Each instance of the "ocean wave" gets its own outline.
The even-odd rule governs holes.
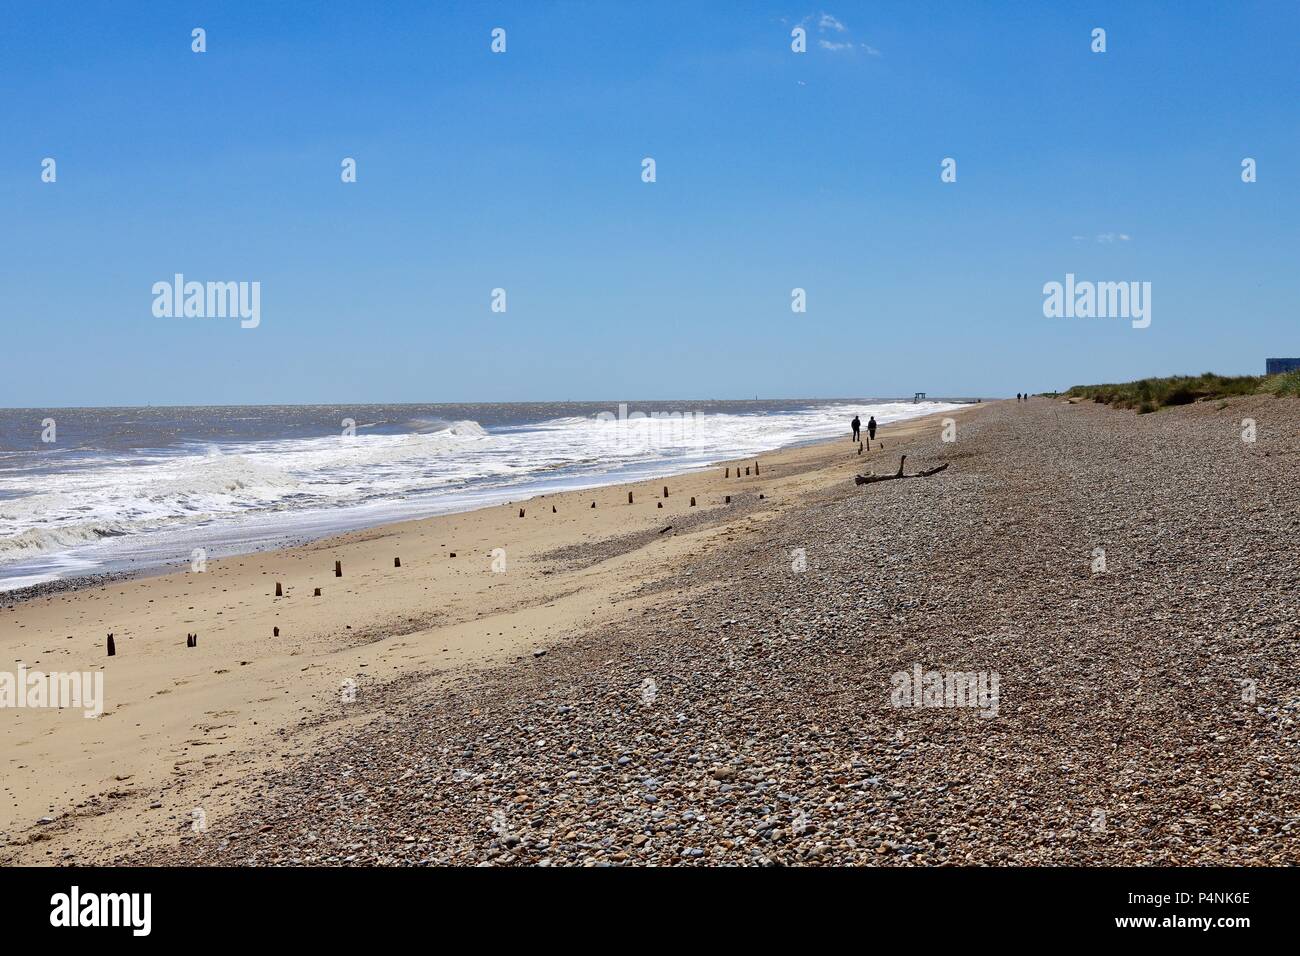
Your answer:
[[[222,444],[196,443],[183,452],[113,453],[50,471],[36,483],[22,468],[0,469],[0,564],[35,555],[71,551],[118,537],[158,536],[180,543],[200,528],[229,525],[255,529],[257,521],[274,516],[277,523],[329,522],[320,516],[350,509],[387,520],[451,509],[455,503],[606,483],[640,476],[677,473],[794,444],[845,434],[850,417],[875,415],[882,424],[952,406],[935,403],[830,404],[769,413],[713,413],[664,418],[601,419],[594,416],[572,416],[490,431],[474,420],[411,419],[397,435],[369,432]]]
[[[483,437],[489,433],[477,422],[472,420],[449,421],[444,419],[411,419],[404,423],[403,427],[414,434],[421,435],[444,433],[460,437]]]
[[[193,458],[181,459],[172,468],[155,478],[151,475],[135,475],[141,482],[135,486],[135,494],[157,501],[169,498],[211,495],[237,496],[298,487],[298,480],[280,468],[245,455],[224,453],[218,450],[209,450],[207,454]],[[146,469],[138,467],[129,469],[134,474]]]
[[[106,525],[97,524],[66,524],[51,528],[30,528],[16,534],[0,537],[0,559],[6,560],[59,551],[90,543],[101,541],[106,538],[126,535],[139,530],[124,524]]]

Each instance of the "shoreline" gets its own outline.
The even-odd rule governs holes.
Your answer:
[[[865,469],[893,471],[895,447],[927,435],[939,452],[939,416],[966,417],[983,403],[884,425],[874,449],[860,457],[846,437],[771,452],[756,459],[762,474],[735,476],[755,459],[726,462],[671,478],[644,479],[366,528],[288,548],[209,560],[206,572],[179,571],[104,582],[0,605],[10,660],[36,671],[104,671],[106,706],[97,720],[57,710],[12,710],[0,727],[0,749],[8,759],[0,802],[0,856],[29,863],[103,858],[106,847],[123,841],[172,842],[195,806],[216,818],[231,806],[240,781],[284,764],[292,752],[279,750],[289,738],[328,735],[355,719],[338,701],[339,687],[350,680],[362,695],[395,679],[421,677],[447,687],[487,668],[531,660],[579,634],[634,616],[687,557],[745,529],[778,519],[791,500],[817,494]],[[117,657],[104,657],[107,632],[116,634]],[[497,548],[507,563],[503,574],[491,569]],[[198,648],[186,648],[185,634],[198,632]],[[344,577],[333,577],[334,560],[342,561]]]
[[[449,515],[461,514],[567,493],[584,493],[617,486],[680,477],[727,465],[731,458],[720,459],[677,467],[666,461],[664,470],[650,469],[640,475],[620,474],[611,481],[581,482],[555,490],[546,490],[542,479],[533,485],[522,485],[517,489],[487,490],[488,501],[462,501],[445,510],[434,510],[427,514],[412,516],[385,516],[373,522],[349,520],[348,513],[370,505],[353,506],[321,514],[330,516],[319,522],[321,529],[313,532],[311,522],[298,529],[288,527],[269,542],[249,541],[247,547],[229,541],[216,545],[221,554],[208,559],[215,561],[302,547],[348,534]],[[119,566],[124,559],[107,560],[103,570],[78,573],[8,589],[0,588],[0,608],[61,593],[70,593],[111,583],[182,572],[189,562],[182,558],[130,568]],[[979,405],[983,399],[936,399],[926,401],[953,404],[961,407],[934,411],[921,416],[886,422],[890,427]],[[756,453],[762,457],[839,440],[834,438],[816,437],[781,445]],[[509,497],[516,491],[522,493],[517,497]]]

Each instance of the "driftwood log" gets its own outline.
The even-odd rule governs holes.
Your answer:
[[[900,463],[897,473],[890,475],[855,475],[855,482],[857,486],[889,480],[909,478],[919,478],[928,477],[946,470],[949,466],[949,462],[930,469],[920,471],[910,475],[904,474],[904,464],[907,456],[903,455],[900,459]]]

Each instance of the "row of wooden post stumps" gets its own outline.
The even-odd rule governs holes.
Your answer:
[[[111,657],[116,656],[114,634],[110,632],[107,636],[107,656]],[[186,634],[186,648],[197,648],[198,634]],[[285,597],[282,582],[276,581],[275,586],[275,598]],[[343,575],[341,560],[335,560],[334,576],[340,579]],[[761,474],[759,462],[755,461],[752,467],[755,478]],[[665,484],[662,489],[663,500],[669,498],[669,488]],[[394,557],[394,568],[401,568],[401,557]],[[313,597],[321,597],[321,587],[314,587]],[[633,491],[628,491],[628,505],[634,504]],[[731,466],[724,469],[724,478],[731,478]],[[695,496],[690,496],[689,507],[696,507],[697,503]],[[741,466],[735,466],[736,478],[742,477]],[[744,476],[750,476],[751,466],[744,466]],[[279,637],[279,626],[274,626],[272,636]],[[519,508],[519,518],[525,517],[525,508]],[[731,504],[731,495],[725,495],[724,503]],[[597,506],[593,499],[590,507],[594,510]],[[552,513],[558,513],[556,507],[552,504]],[[658,507],[663,508],[663,503],[659,500]],[[456,557],[454,550],[449,557]]]
[[[756,461],[752,467],[754,476],[760,476],[760,464]],[[634,504],[634,494],[630,489],[627,493],[627,503],[630,505]],[[664,485],[662,489],[662,498],[666,499],[670,497],[668,485]],[[697,507],[696,497],[690,496],[689,507]],[[525,518],[527,509],[521,507],[518,514],[518,518]],[[731,478],[731,469],[729,465],[724,471],[724,478]],[[741,467],[736,465],[736,479],[741,477]],[[750,466],[744,466],[744,476],[750,475]],[[731,504],[731,496],[727,494],[724,498],[724,503]],[[596,509],[597,503],[593,500],[590,505],[590,509]],[[552,513],[557,513],[557,508],[552,504]],[[662,509],[663,503],[659,500],[657,507]]]
[[[116,656],[114,634],[110,632],[107,636],[107,656],[111,657]],[[186,638],[186,648],[197,648],[198,635],[187,633]],[[283,582],[275,581],[275,598],[285,597]],[[341,561],[336,560],[334,570],[335,577],[343,577]],[[401,557],[394,557],[394,567],[401,568]],[[273,626],[273,636],[277,638],[280,634],[279,626]],[[321,597],[321,587],[315,587],[313,596]],[[455,557],[455,553],[451,552],[451,557]]]
[[[107,640],[106,644],[108,657],[112,657],[116,656],[115,640],[113,631],[107,634]],[[198,637],[197,633],[187,633],[186,638],[186,648],[197,648]],[[278,636],[278,628],[276,628],[276,633]]]
[[[340,560],[334,561],[334,577],[339,578],[343,577],[342,564]],[[282,583],[278,581],[275,584],[275,597],[279,598],[284,596]],[[322,592],[320,587],[314,587],[313,592],[313,597],[320,597]],[[402,566],[400,557],[394,557],[394,567],[399,568]],[[274,629],[274,637],[279,635],[278,627]],[[450,556],[455,557],[454,551]]]

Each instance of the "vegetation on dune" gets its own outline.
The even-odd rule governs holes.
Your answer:
[[[1197,376],[1176,376],[1161,378],[1147,378],[1125,383],[1074,386],[1064,393],[1067,398],[1087,399],[1121,408],[1132,408],[1143,414],[1165,407],[1255,394],[1272,394],[1278,396],[1300,396],[1300,371],[1270,376],[1224,376],[1207,372]]]
[[[1279,396],[1300,396],[1300,370],[1272,376],[1267,376],[1261,386],[1260,391],[1269,393]]]

